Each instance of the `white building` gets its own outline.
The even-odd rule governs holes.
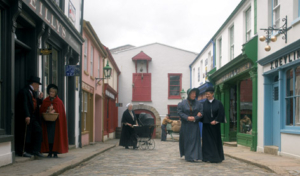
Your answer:
[[[271,27],[277,28],[283,26],[285,21],[281,20],[287,17],[287,27],[293,27],[287,33],[286,41],[283,34],[279,34],[275,31],[271,31],[271,37],[277,36],[277,41],[268,43],[271,48],[268,52],[264,50],[267,45],[266,41],[258,43],[258,57],[259,61],[258,72],[258,143],[257,151],[300,158],[300,152],[299,148],[300,144],[300,62],[300,0],[267,0],[263,1],[257,1],[257,29]],[[264,30],[258,30],[258,36],[267,36]]]
[[[190,66],[192,70],[192,74],[191,87],[199,87],[200,93],[199,101],[205,98],[204,94],[206,87],[213,85],[215,89],[215,97],[221,101],[225,108],[225,113],[228,123],[221,124],[222,128],[221,133],[223,142],[235,142],[239,145],[250,147],[251,150],[256,151],[257,141],[257,81],[256,67],[257,55],[256,15],[256,0],[242,0],[235,9],[210,40]],[[246,125],[244,119],[249,119]],[[210,83],[204,82],[209,80]]]
[[[154,43],[144,46],[131,48],[126,50],[120,51],[111,50],[114,58],[119,68],[122,73],[119,78],[119,87],[118,102],[123,103],[123,107],[119,107],[119,121],[118,126],[121,127],[121,120],[123,112],[126,110],[126,104],[130,102],[134,103],[134,108],[136,115],[144,112],[152,115],[155,120],[156,126],[156,137],[160,137],[160,132],[161,118],[164,118],[166,114],[170,113],[172,118],[177,118],[177,105],[181,100],[180,92],[183,88],[186,91],[190,86],[190,76],[189,65],[198,54],[191,52],[165,45],[158,43]]]

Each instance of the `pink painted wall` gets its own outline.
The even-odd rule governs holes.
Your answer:
[[[100,78],[104,77],[103,76],[103,57],[100,52],[98,47],[93,41],[87,34],[85,30],[83,30],[83,37],[86,41],[88,45],[87,48],[87,70],[88,74],[87,76],[84,72],[84,57],[85,45],[82,46],[83,51],[82,58],[82,81],[90,86],[94,88],[93,101],[94,99],[93,106],[93,111],[94,109],[93,116],[93,121],[94,127],[92,132],[94,137],[93,141],[89,142],[102,141],[102,105],[101,101],[102,99],[102,95],[103,81],[100,81],[101,85],[96,84],[97,81],[92,79],[91,76],[91,46],[93,47],[93,76],[94,78],[98,78],[98,58],[100,58]],[[97,131],[96,133],[96,129],[97,127]],[[96,101],[97,98],[97,103]]]

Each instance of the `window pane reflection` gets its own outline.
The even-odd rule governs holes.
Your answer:
[[[242,81],[241,80],[240,87],[240,131],[241,133],[252,134],[252,81],[250,78]]]

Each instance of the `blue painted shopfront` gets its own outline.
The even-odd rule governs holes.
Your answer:
[[[284,48],[258,61],[258,63],[264,67],[264,70],[270,70],[263,73],[264,81],[264,146],[277,146],[281,152],[281,134],[286,133],[298,135],[300,134],[300,39]]]

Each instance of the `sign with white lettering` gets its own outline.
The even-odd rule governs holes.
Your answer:
[[[269,66],[271,70],[282,66],[288,63],[290,63],[296,60],[300,59],[300,49],[298,49],[298,50],[288,54],[282,57],[277,59],[274,61],[270,62],[270,65]]]
[[[24,3],[29,6],[31,10],[32,10],[49,26],[66,42],[78,53],[80,53],[80,50],[81,44],[75,40],[74,41],[74,37],[71,34],[65,27],[62,23],[61,19],[54,14],[52,10],[43,3],[44,0],[23,0]]]
[[[65,76],[80,76],[80,65],[65,65]]]
[[[106,89],[105,93],[107,96],[113,99],[115,99],[115,97],[112,93],[107,90]]]
[[[89,92],[93,94],[94,92],[94,88],[87,84],[83,82],[82,83],[82,89]]]

